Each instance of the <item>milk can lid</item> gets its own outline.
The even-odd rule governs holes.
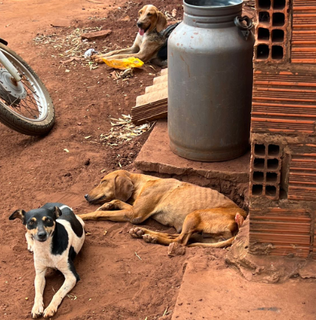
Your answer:
[[[183,0],[185,4],[191,5],[194,6],[214,7],[222,7],[233,6],[241,4],[244,1],[242,0]]]

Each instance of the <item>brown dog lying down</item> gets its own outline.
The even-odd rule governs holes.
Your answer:
[[[150,61],[160,66],[164,65],[167,63],[159,57],[159,51],[164,45],[166,41],[166,35],[160,32],[165,29],[167,22],[166,18],[154,5],[145,5],[139,12],[139,17],[137,23],[139,30],[132,47],[109,52],[105,54],[93,55],[92,58],[95,62],[99,63],[103,62],[102,58],[104,57],[114,59],[120,59],[127,58],[132,56],[141,60],[145,63]]]
[[[150,217],[162,224],[168,226],[173,226],[179,234],[169,234],[161,232],[156,232],[140,227],[131,228],[130,233],[133,237],[142,238],[147,242],[168,245],[174,242],[185,246],[193,233],[201,233],[213,238],[213,241],[221,241],[210,243],[194,243],[189,246],[197,246],[224,247],[230,245],[243,222],[246,217],[246,212],[240,208],[231,200],[222,194],[214,190],[179,181],[175,179],[164,179],[142,174],[133,174],[123,170],[119,170],[106,175],[96,187],[89,192],[85,197],[90,204],[104,203],[97,211],[79,215],[84,220],[107,220],[121,222],[128,221],[134,224],[141,223]]]

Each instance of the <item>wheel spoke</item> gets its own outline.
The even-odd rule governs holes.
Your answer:
[[[18,61],[14,60],[14,57],[9,56],[8,58],[17,70],[22,78],[21,82],[23,85],[26,92],[26,96],[22,99],[16,98],[13,95],[9,94],[5,97],[0,97],[0,101],[2,102],[14,112],[18,114],[23,117],[33,121],[39,120],[46,112],[45,99],[43,99],[43,94],[40,87],[36,85],[36,82],[33,78],[32,74],[21,68],[25,67]],[[3,67],[0,63],[0,68],[4,68]],[[1,83],[1,77],[0,79],[0,85]],[[7,54],[6,52],[3,53]]]
[[[9,127],[24,134],[33,135],[43,135],[48,133],[54,125],[55,113],[53,104],[45,86],[38,76],[26,62],[13,51],[6,46],[0,43],[0,50],[6,57],[9,61],[4,60],[5,66],[0,62],[0,121]],[[17,81],[13,78],[10,72],[19,74],[21,79]],[[7,65],[10,62],[16,70],[11,66]]]

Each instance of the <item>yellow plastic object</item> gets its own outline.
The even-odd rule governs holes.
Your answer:
[[[116,69],[125,70],[131,68],[139,68],[143,66],[144,62],[137,58],[133,57],[126,58],[120,59],[112,59],[110,58],[108,59],[104,57],[101,59],[109,66]]]

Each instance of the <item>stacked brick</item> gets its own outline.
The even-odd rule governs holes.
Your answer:
[[[316,0],[310,0],[307,1],[303,0],[294,0],[293,3],[292,33],[291,48],[291,58],[293,63],[307,63],[316,64],[316,34],[315,30],[316,20]]]
[[[255,0],[257,22],[255,32],[253,95],[251,122],[251,148],[249,209],[250,213],[250,252],[254,254],[268,254],[281,256],[308,257],[316,258],[316,92],[316,0]]]
[[[280,189],[280,185],[281,159],[282,151],[278,145],[264,143],[262,144],[258,142],[253,144],[252,145],[252,171],[251,169],[252,177],[252,193],[253,197],[264,197],[275,200],[279,199]]]
[[[286,31],[289,24],[289,15],[287,14],[288,4],[289,6],[288,0],[257,0],[258,15],[257,18],[258,24],[256,30],[256,34],[257,44],[255,48],[255,56],[257,60],[268,62],[284,62],[288,55],[286,43],[287,43],[287,37],[288,33]]]

